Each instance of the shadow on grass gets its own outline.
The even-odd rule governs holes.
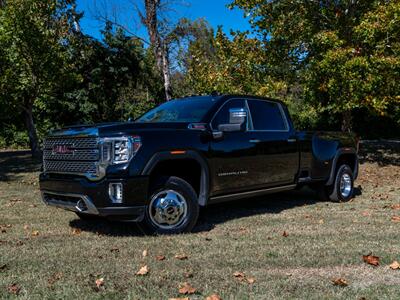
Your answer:
[[[21,178],[23,173],[36,172],[40,170],[41,160],[32,158],[30,151],[6,151],[4,152],[0,152],[0,181],[6,181],[17,180]]]
[[[302,206],[314,205],[319,201],[315,192],[307,188],[300,189],[302,190],[267,195],[261,197],[244,199],[235,201],[211,205],[201,210],[198,222],[193,231],[195,233],[207,232],[213,229],[218,225],[234,219],[238,219],[253,216],[265,214],[278,214],[283,211]],[[75,219],[70,222],[70,226],[74,228],[78,228],[84,231],[94,232],[101,235],[120,236],[145,236],[146,234],[139,224],[124,222],[113,222],[102,219],[88,221],[86,220]],[[361,189],[356,187],[355,195],[361,195]]]
[[[359,157],[360,163],[364,163],[368,162],[372,163],[376,163],[380,166],[387,166],[391,165],[396,166],[400,166],[400,141],[363,141],[360,145],[359,153]]]

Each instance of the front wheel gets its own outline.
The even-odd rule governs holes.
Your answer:
[[[159,234],[173,234],[189,232],[193,229],[197,221],[199,213],[199,207],[196,193],[191,185],[184,180],[178,177],[172,176],[160,178],[157,184],[153,187],[149,201],[149,205],[147,207],[143,224],[149,232]]]
[[[337,202],[344,202],[349,200],[353,197],[354,187],[354,180],[353,173],[351,169],[348,165],[344,164],[339,166],[336,173],[335,180],[333,184],[328,186],[320,186],[318,193],[321,200],[329,200]]]

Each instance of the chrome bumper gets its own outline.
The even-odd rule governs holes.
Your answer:
[[[75,194],[67,193],[59,193],[50,191],[42,190],[42,199],[45,204],[51,206],[60,208],[71,211],[76,212],[93,215],[99,215],[99,212],[96,207],[93,203],[90,198],[84,195]]]

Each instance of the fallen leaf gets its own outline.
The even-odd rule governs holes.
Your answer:
[[[162,261],[166,259],[167,258],[163,255],[158,255],[155,257],[157,261]]]
[[[61,273],[57,273],[53,274],[48,280],[48,283],[50,286],[54,284],[56,282],[61,279],[63,274]]]
[[[180,260],[184,260],[188,259],[188,256],[184,254],[177,254],[179,255],[175,255],[175,258]]]
[[[39,231],[35,230],[34,232],[33,230],[31,235],[34,236],[39,236]]]
[[[196,292],[196,288],[192,287],[190,284],[190,283],[185,282],[179,290],[179,293],[182,294],[186,295],[189,294],[194,294]]]
[[[288,237],[289,235],[285,230],[282,234],[283,237]]]
[[[24,227],[24,230],[28,230],[29,229],[29,225],[24,225],[23,229]]]
[[[342,278],[339,278],[332,280],[333,284],[338,286],[342,286],[343,287],[348,286],[348,284],[346,280]]]
[[[393,216],[392,219],[393,222],[400,222],[400,216]]]
[[[320,224],[324,224],[324,220],[322,219],[321,219],[317,222]]]
[[[213,294],[209,296],[205,299],[208,300],[222,300],[222,299],[219,295],[215,294]]]
[[[105,280],[104,282],[104,278],[98,278],[100,279],[96,279],[95,283],[97,288],[101,288],[100,287],[104,286]]]
[[[243,281],[245,278],[245,274],[242,272],[237,272],[239,271],[233,273],[234,278],[235,276],[239,281]]]
[[[18,295],[21,289],[16,283],[12,284],[7,287],[8,292],[12,293],[13,294]]]
[[[110,252],[114,252],[119,253],[120,252],[119,248],[115,247],[114,247],[110,249]]]
[[[148,250],[143,250],[142,255],[143,257],[147,257],[148,255]]]
[[[135,274],[139,276],[144,276],[148,274],[149,270],[148,266],[146,265],[142,267],[141,267],[139,271]]]
[[[391,208],[393,210],[400,210],[400,204],[394,204],[396,205],[392,205]]]
[[[394,261],[392,262],[394,263],[390,264],[390,268],[394,270],[399,269],[400,269],[400,263],[398,261]]]
[[[367,254],[369,255],[363,255],[363,260],[364,262],[374,266],[378,266],[379,264],[379,257],[371,255],[372,254]]]
[[[81,233],[81,229],[77,228],[74,228],[72,231],[72,235],[80,235]]]
[[[255,278],[251,277],[247,278],[246,279],[249,284],[252,284],[256,281]]]

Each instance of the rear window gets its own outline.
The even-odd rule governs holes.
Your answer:
[[[284,131],[288,129],[286,123],[279,105],[276,103],[268,101],[256,100],[249,100],[248,103],[250,109],[253,125],[254,130],[263,130],[280,131]]]

